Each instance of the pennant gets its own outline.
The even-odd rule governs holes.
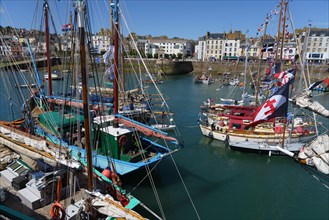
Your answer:
[[[329,86],[329,78],[324,79],[323,81],[327,86],[328,88]]]
[[[258,124],[273,118],[278,117],[286,116],[287,115],[288,107],[289,84],[290,83],[287,83],[276,91],[271,97],[260,106],[257,108],[256,113],[253,119],[253,122],[248,126],[254,126]]]
[[[329,78],[326,78],[326,79],[315,82],[311,84],[308,88],[308,90],[312,90],[317,86],[323,82],[325,82],[328,86],[329,82]]]

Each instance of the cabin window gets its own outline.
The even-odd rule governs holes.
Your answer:
[[[242,125],[241,127],[241,124],[232,123],[232,128],[239,129],[241,129]]]

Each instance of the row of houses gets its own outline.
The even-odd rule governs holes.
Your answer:
[[[210,61],[217,60],[238,60],[247,56],[251,59],[261,59],[276,58],[273,56],[282,56],[283,60],[292,60],[298,52],[298,46],[297,41],[303,42],[302,43],[301,51],[306,46],[306,59],[310,62],[329,62],[329,29],[322,29],[318,30],[310,30],[308,38],[305,33],[300,34],[297,38],[289,38],[285,40],[283,45],[277,45],[274,38],[267,39],[261,42],[252,38],[248,39],[239,31],[224,33],[213,33],[207,32],[205,36],[200,37],[195,49],[197,60],[206,60]],[[278,51],[268,50],[262,51],[265,45],[273,45]]]
[[[175,38],[171,39],[148,38],[137,36],[136,39],[125,38],[125,49],[127,53],[137,45],[138,49],[148,57],[153,57],[162,58],[174,55],[177,57],[192,57],[198,60],[208,61],[237,60],[248,58],[251,59],[265,59],[272,58],[276,55],[273,51],[268,51],[262,52],[264,44],[275,44],[275,38],[270,38],[261,42],[257,39],[247,39],[245,35],[240,31],[231,31],[227,33],[212,33],[208,32],[196,41]],[[329,61],[329,29],[316,29],[309,32],[308,39],[305,33],[300,35],[297,39],[292,38],[286,39],[283,46],[277,45],[277,53],[280,57],[282,47],[282,58],[285,60],[290,60],[298,53],[297,40],[299,40],[304,44],[298,49],[306,48],[306,59],[311,62],[325,62]],[[8,54],[17,57],[21,57],[28,54],[27,44],[25,38],[18,38],[14,36],[0,36],[0,56],[3,57]],[[71,42],[70,34],[63,34],[58,36],[52,36],[51,39],[50,49],[53,51],[70,51],[72,47]],[[109,36],[92,35],[91,40],[91,44],[97,53],[104,53],[109,48],[111,40]],[[41,36],[42,39],[30,38],[31,47],[33,52],[42,55],[46,53],[46,46]],[[305,46],[306,39],[308,40]]]

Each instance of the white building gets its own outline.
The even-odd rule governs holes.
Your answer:
[[[12,36],[8,36],[2,35],[4,36],[0,36],[0,55],[3,59],[3,57],[12,55],[11,50],[11,48]]]
[[[204,60],[204,59],[206,52],[206,41],[204,39],[200,38],[196,47],[195,48],[196,55],[198,60]]]
[[[180,53],[183,57],[187,54],[187,50],[186,50],[188,42],[186,41],[188,40],[170,39],[153,39],[151,40],[145,44],[145,53],[147,54],[151,54],[153,55],[159,52],[156,50],[161,50],[165,53],[164,54],[172,55],[175,54],[177,57]]]
[[[109,36],[105,36],[93,35],[92,38],[92,44],[94,48],[99,48],[97,49],[101,52],[106,52],[110,45],[110,38]]]
[[[309,39],[307,43],[307,50],[306,59],[310,62],[324,62],[329,61],[329,29],[322,29],[320,30],[313,30],[310,32]]]
[[[145,54],[151,54],[152,56],[153,58],[154,56],[154,55],[159,53],[159,46],[155,45],[151,43],[145,43]]]
[[[244,37],[239,30],[233,33],[230,30],[230,33],[213,33],[207,32],[205,36],[199,38],[198,45],[196,49],[197,56],[199,60],[223,60],[232,59],[232,60],[236,59],[240,56],[241,49],[240,51],[241,38],[245,38]]]

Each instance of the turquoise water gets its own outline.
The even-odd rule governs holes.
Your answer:
[[[222,142],[203,137],[196,122],[202,101],[210,97],[218,100],[219,97],[227,97],[233,88],[225,87],[216,92],[216,89],[220,87],[218,81],[211,85],[193,84],[193,74],[188,75],[169,77],[161,87],[163,93],[169,97],[169,104],[175,113],[175,120],[185,142],[185,147],[174,155],[174,159],[198,213],[201,219],[329,219],[329,190],[313,177],[303,168],[290,158],[286,157],[274,157],[262,156],[231,151]],[[161,163],[156,180],[157,189],[167,219],[194,219],[198,218],[180,179],[171,160],[167,158]],[[154,197],[149,183],[145,183],[133,193],[155,211]],[[238,99],[242,89],[236,88],[231,95]],[[319,97],[321,102],[328,106],[328,95]],[[323,120],[328,128],[328,120]]]
[[[174,118],[185,143],[185,147],[173,155],[175,163],[168,156],[155,170],[153,177],[154,182],[166,219],[198,219],[198,214],[201,219],[320,219],[329,219],[329,189],[326,188],[306,170],[288,157],[272,157],[249,154],[232,151],[221,142],[203,137],[197,123],[201,102],[210,97],[216,100],[221,97],[239,98],[242,89],[236,88],[232,93],[232,87],[225,87],[216,92],[216,89],[220,87],[218,81],[211,85],[193,84],[193,74],[188,75],[167,77],[160,87],[165,96],[169,98],[169,105],[175,113]],[[123,178],[124,187],[160,216],[160,211],[149,180],[141,181],[144,173],[140,172]],[[4,107],[0,109],[0,118],[11,120],[11,113],[2,80],[0,82],[1,95],[0,104]],[[322,103],[329,107],[328,94],[316,98]],[[328,120],[319,117],[326,127],[329,127]],[[181,178],[182,178],[189,193],[185,191]],[[14,108],[15,112],[19,112],[19,108]],[[13,101],[13,106],[20,106]],[[193,202],[195,210],[190,200],[189,196]]]

